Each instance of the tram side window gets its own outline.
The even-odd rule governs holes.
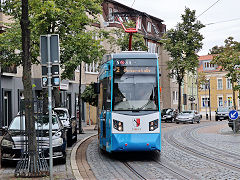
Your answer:
[[[100,90],[98,98],[98,107],[101,113],[102,110],[103,104],[103,85],[101,80],[100,82]]]
[[[103,96],[102,109],[105,110],[110,110],[111,108],[111,83],[110,78],[104,78],[102,82],[102,88]]]

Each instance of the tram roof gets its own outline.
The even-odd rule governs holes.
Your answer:
[[[123,58],[130,59],[153,59],[157,58],[157,54],[155,53],[151,53],[143,51],[122,51],[124,52],[111,54],[104,55],[103,62],[104,63],[112,59],[118,59],[122,58],[125,59]]]

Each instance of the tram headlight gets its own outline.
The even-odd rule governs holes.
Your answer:
[[[118,130],[119,131],[123,131],[123,122],[117,120],[113,120],[113,125],[114,129]]]
[[[158,128],[158,119],[155,120],[150,122],[149,123],[149,131],[153,131]]]

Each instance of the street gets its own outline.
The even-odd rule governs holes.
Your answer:
[[[89,142],[83,143],[76,147],[77,143],[67,149],[67,160],[66,164],[54,164],[54,179],[78,179],[79,177],[85,179],[238,179],[240,176],[240,160],[237,156],[240,149],[239,145],[240,139],[240,133],[234,134],[232,130],[228,126],[226,121],[219,122],[203,120],[200,124],[186,124],[162,123],[162,152],[115,153],[111,154],[100,151],[98,145],[97,136],[91,136],[96,133],[93,126],[89,126],[84,130],[85,134],[78,135],[78,142],[90,136],[93,138]],[[14,179],[14,173],[15,167],[4,165],[0,171],[0,179]],[[76,173],[73,173],[72,164],[76,161],[80,176],[75,177]],[[75,158],[71,160],[71,154],[73,147],[77,149]],[[45,177],[40,179],[46,179],[49,177]],[[86,150],[84,151],[84,145]]]

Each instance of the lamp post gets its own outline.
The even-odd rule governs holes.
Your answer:
[[[209,95],[209,110],[210,122],[211,120],[211,100],[210,87],[210,78],[208,81]]]
[[[79,91],[78,98],[78,102],[79,116],[78,114],[79,118],[79,134],[83,134],[84,133],[82,127],[82,120],[81,105],[81,73],[82,63],[80,63],[79,74]]]

